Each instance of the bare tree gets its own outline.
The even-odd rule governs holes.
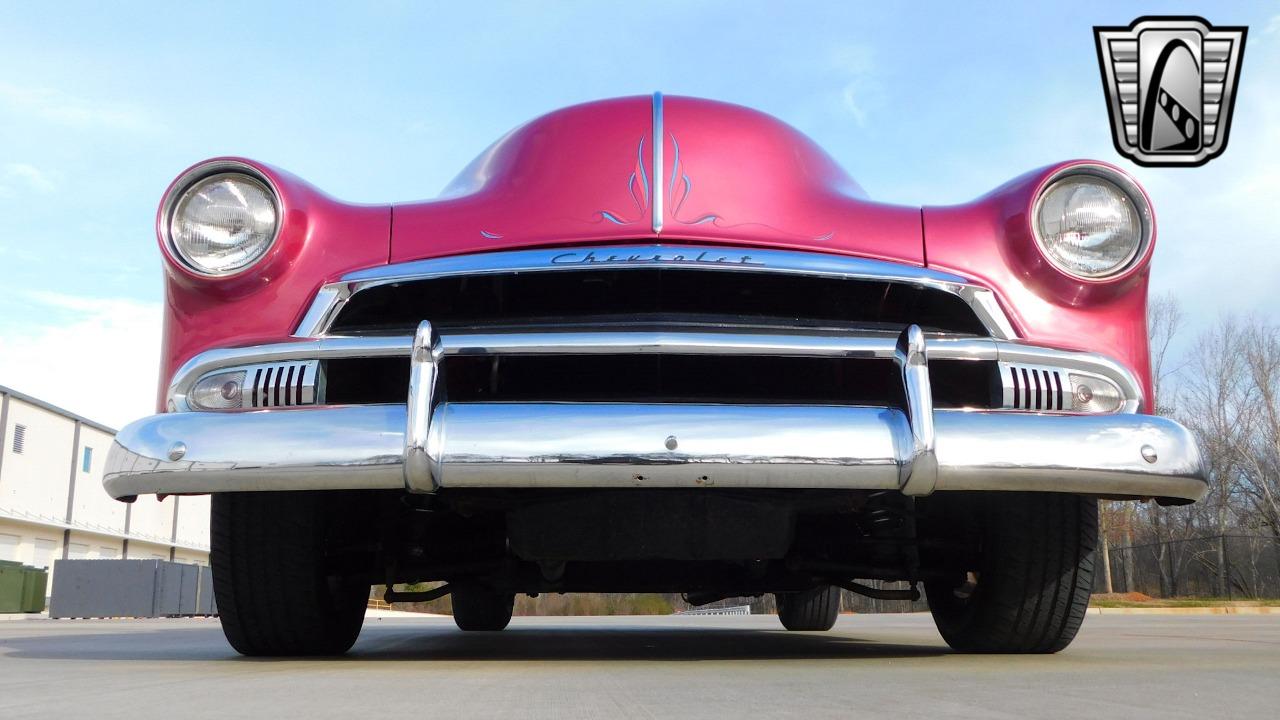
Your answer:
[[[1185,318],[1181,305],[1171,292],[1152,299],[1148,306],[1147,320],[1151,359],[1153,388],[1151,403],[1154,414],[1170,416],[1174,414],[1173,408],[1174,392],[1169,386],[1180,369],[1186,365],[1185,361],[1175,362],[1171,355],[1171,348],[1175,339],[1183,329]]]
[[[1255,525],[1273,537],[1280,538],[1280,327],[1255,324],[1246,332],[1241,355],[1251,384],[1250,403],[1250,432],[1238,449],[1242,466],[1242,491],[1256,517]]]
[[[1222,325],[1203,334],[1197,344],[1191,361],[1194,375],[1187,383],[1187,418],[1207,457],[1210,483],[1210,494],[1207,499],[1214,511],[1214,530],[1217,535],[1225,535],[1229,508],[1238,468],[1236,451],[1241,440],[1243,416],[1239,401],[1245,385],[1242,376],[1243,364],[1237,350],[1242,339],[1242,331],[1234,320],[1228,319]],[[1223,544],[1219,541],[1217,549],[1217,578],[1215,595],[1226,596],[1225,555]]]
[[[1147,320],[1151,360],[1153,394],[1149,404],[1156,415],[1176,416],[1176,376],[1186,365],[1186,361],[1173,357],[1172,350],[1184,327],[1185,316],[1179,301],[1171,292],[1154,298],[1148,303]],[[1176,527],[1186,529],[1188,517],[1170,517],[1186,515],[1181,509],[1167,509],[1153,503],[1142,506],[1127,502],[1123,507],[1125,514],[1122,539],[1130,549],[1121,554],[1125,590],[1136,590],[1136,547],[1141,527],[1146,527],[1152,537],[1150,546],[1160,577],[1160,594],[1167,596],[1176,592],[1173,579],[1175,564],[1181,564],[1181,558],[1170,558],[1166,541],[1176,534],[1170,532]]]
[[[1113,542],[1124,542],[1132,548],[1140,537],[1159,571],[1161,594],[1172,595],[1189,590],[1183,572],[1200,567],[1211,574],[1214,594],[1227,594],[1233,587],[1245,591],[1244,584],[1230,574],[1227,534],[1267,535],[1280,547],[1280,328],[1251,318],[1227,317],[1198,335],[1188,352],[1180,352],[1184,315],[1176,299],[1168,295],[1152,299],[1148,311],[1155,412],[1177,418],[1195,432],[1210,476],[1209,495],[1192,506],[1164,508],[1151,504],[1126,506],[1128,519],[1112,518],[1111,525],[1125,534],[1111,533]],[[1134,551],[1119,553],[1126,588],[1132,587]],[[1250,541],[1236,544],[1237,551],[1255,547]],[[1248,554],[1239,571],[1257,561]],[[1275,568],[1280,572],[1280,553]]]

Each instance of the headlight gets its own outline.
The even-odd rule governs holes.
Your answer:
[[[1127,190],[1108,177],[1090,172],[1072,172],[1070,168],[1066,175],[1051,183],[1036,201],[1033,226],[1036,238],[1046,257],[1058,268],[1074,276],[1090,279],[1104,278],[1119,273],[1128,267],[1143,248],[1150,225],[1148,208],[1136,186]]]
[[[274,194],[264,181],[241,172],[224,172],[205,177],[191,184],[172,203],[168,218],[169,243],[182,261],[195,271],[210,276],[228,275],[247,267],[262,257],[274,241],[278,225],[278,213]]]

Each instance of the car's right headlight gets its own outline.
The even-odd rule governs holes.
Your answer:
[[[1145,198],[1132,182],[1117,172],[1091,168],[1072,167],[1050,182],[1035,202],[1033,214],[1034,234],[1045,257],[1063,272],[1084,279],[1103,279],[1120,274],[1129,268],[1149,243],[1150,213]]]
[[[178,258],[193,271],[207,276],[222,276],[234,274],[250,266],[263,257],[275,241],[279,225],[277,196],[263,179],[239,170],[228,170],[203,176],[177,192],[169,203],[166,228],[170,246]]]

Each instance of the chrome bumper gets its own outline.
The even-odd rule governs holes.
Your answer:
[[[903,409],[853,406],[600,403],[454,403],[437,401],[438,367],[444,344],[424,322],[413,342],[408,404],[286,409],[231,413],[183,412],[152,416],[123,428],[113,445],[104,477],[107,492],[117,498],[156,493],[329,489],[402,489],[429,493],[441,488],[691,487],[895,489],[917,497],[937,491],[1043,491],[1195,501],[1206,493],[1205,471],[1193,436],[1169,419],[1135,414],[1073,415],[933,410],[923,335],[914,325],[902,334],[894,351],[907,400]]]
[[[932,487],[910,488],[912,435],[906,415],[898,409],[820,406],[444,403],[434,408],[426,451],[435,487],[674,487],[903,489],[914,492],[967,490],[1068,492],[1116,496],[1200,499],[1206,491],[1204,470],[1193,438],[1185,428],[1167,419],[1145,415],[1073,416],[937,410],[934,415],[936,473]],[[405,489],[405,405],[383,405],[238,413],[178,413],[153,416],[131,424],[118,435],[110,455],[104,483],[115,498],[154,493],[203,493],[229,491],[328,489]],[[184,443],[186,453],[170,460],[172,448]]]

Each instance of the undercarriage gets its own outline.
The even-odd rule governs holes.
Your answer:
[[[994,652],[1054,652],[1069,643],[1079,626],[1092,584],[1093,545],[1096,540],[1096,500],[1061,493],[956,493],[915,500],[898,492],[667,490],[443,491],[433,496],[367,491],[222,494],[215,496],[213,562],[224,626],[234,646],[247,654],[302,654],[342,652],[356,639],[370,586],[383,583],[387,602],[426,601],[452,594],[455,619],[463,630],[501,630],[511,619],[514,595],[574,592],[679,592],[693,606],[732,597],[774,594],[784,627],[793,630],[829,630],[839,609],[838,588],[882,599],[916,600],[923,586],[945,638],[960,650]],[[260,603],[303,604],[300,614],[280,617],[285,626],[304,624],[291,641],[253,630]],[[1012,599],[1034,603],[1035,610],[1010,617],[1005,605]],[[882,589],[865,584],[866,580],[907,581],[907,589]],[[397,592],[397,584],[439,583],[432,590]]]
[[[857,586],[855,579],[909,580],[950,577],[943,558],[965,553],[961,541],[917,538],[915,501],[895,492],[819,491],[664,490],[497,491],[444,492],[430,497],[403,495],[384,511],[393,513],[393,533],[383,535],[383,575],[375,582],[473,581],[510,593],[579,592],[682,592],[694,604],[704,604],[721,598],[806,590],[820,584]],[[931,546],[935,561],[932,567],[921,566],[920,544]]]

